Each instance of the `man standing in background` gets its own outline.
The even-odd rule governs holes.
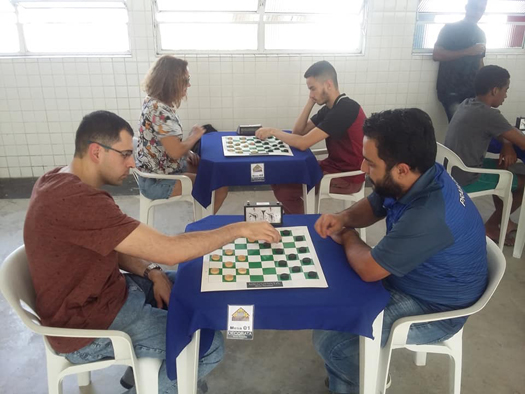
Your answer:
[[[433,50],[433,60],[440,62],[436,87],[439,100],[444,107],[449,123],[459,104],[464,100],[475,96],[474,87],[474,79],[477,72],[483,65],[483,60],[486,50],[486,38],[484,33],[477,24],[483,15],[487,5],[487,0],[468,0],[465,8],[466,12],[464,19],[458,22],[446,24],[441,31]]]

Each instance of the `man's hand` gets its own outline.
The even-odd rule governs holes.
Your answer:
[[[199,155],[198,155],[192,151],[189,151],[187,156],[187,160],[188,164],[192,165],[192,166],[196,167],[199,165],[200,159]]]
[[[151,270],[148,275],[148,277],[153,283],[153,287],[154,297],[157,303],[157,307],[161,309],[166,305],[166,308],[169,304],[169,301],[172,287],[172,283],[164,272],[160,270]]]
[[[205,130],[202,126],[196,125],[194,125],[191,130],[188,136],[189,137],[196,137],[197,140],[199,140],[205,132]]]
[[[499,157],[499,161],[498,163],[500,168],[506,169],[510,166],[516,163],[517,159],[517,155],[512,144],[510,143],[504,143],[501,150]]]
[[[263,221],[259,222],[245,222],[239,223],[240,229],[242,236],[251,240],[256,240],[263,241],[271,243],[276,243],[280,241],[280,234],[270,223]]]
[[[317,232],[322,238],[326,238],[326,237],[331,235],[337,233],[343,229],[343,223],[342,219],[340,215],[328,214],[324,214],[317,220],[314,227]]]
[[[485,44],[481,43],[478,43],[473,46],[467,49],[469,57],[470,56],[474,56],[481,55],[486,52],[486,48]]]
[[[262,140],[266,140],[269,137],[274,135],[275,128],[264,127],[257,130],[255,136],[260,139]]]

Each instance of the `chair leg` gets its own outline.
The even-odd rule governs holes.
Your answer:
[[[460,394],[461,390],[462,368],[462,356],[461,352],[456,352],[456,355],[450,356],[449,367],[449,394]]]
[[[426,364],[427,353],[425,352],[415,352],[414,355],[414,361],[415,365],[420,366],[425,366]]]
[[[88,371],[86,372],[78,373],[77,376],[78,385],[81,386],[86,386],[90,385],[91,381],[91,379],[90,372]]]
[[[135,377],[136,378],[137,394],[158,394],[158,377],[160,368],[162,364],[162,360],[153,358],[138,358],[136,364],[137,368],[134,369]]]

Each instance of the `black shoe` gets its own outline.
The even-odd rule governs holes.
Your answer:
[[[208,388],[206,380],[202,379],[197,382],[198,394],[204,394],[208,392]]]
[[[134,387],[135,385],[134,376],[132,367],[128,367],[120,380],[120,384],[126,389],[128,390]]]

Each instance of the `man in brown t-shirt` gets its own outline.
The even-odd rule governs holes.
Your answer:
[[[162,271],[158,265],[149,262],[173,265],[204,255],[240,237],[276,242],[279,238],[278,232],[268,223],[237,223],[214,230],[170,236],[164,235],[124,214],[108,193],[100,189],[103,184],[119,185],[128,175],[129,169],[135,166],[133,155],[133,130],[127,122],[115,114],[105,111],[97,111],[84,117],[77,131],[75,143],[75,155],[69,166],[52,170],[41,177],[34,187],[24,227],[24,240],[36,296],[37,312],[46,326],[91,329],[112,329],[125,331],[131,336],[137,357],[165,358],[165,332],[167,311],[162,308],[168,305],[173,275]],[[97,339],[50,337],[49,342],[57,352],[63,354],[72,362],[87,362],[113,356],[111,342],[107,339]],[[200,363],[199,375],[203,376],[214,368],[223,356],[222,336],[217,332],[212,345]],[[176,383],[168,380],[163,362],[159,375],[159,392],[176,392]],[[120,269],[133,274],[123,276]]]

